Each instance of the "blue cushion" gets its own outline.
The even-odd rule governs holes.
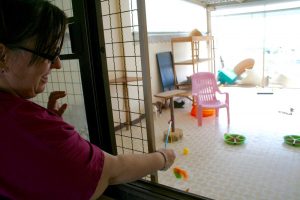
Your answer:
[[[175,84],[173,66],[173,62],[172,53],[170,52],[162,52],[156,54],[159,71],[161,76],[161,80],[163,88],[163,91],[171,90],[175,88]]]

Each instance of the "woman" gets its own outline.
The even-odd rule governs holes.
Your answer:
[[[123,183],[135,180],[161,169],[166,170],[173,164],[175,157],[174,150],[163,149],[154,153],[139,155],[122,155],[114,156],[107,153],[80,137],[72,126],[64,122],[61,116],[68,105],[58,106],[57,100],[65,96],[64,91],[52,92],[49,98],[48,110],[28,100],[43,91],[47,82],[52,69],[61,69],[61,63],[59,57],[66,25],[66,16],[60,9],[43,0],[0,0],[0,120],[1,124],[0,135],[0,197],[11,199],[94,199],[100,196],[108,185]]]

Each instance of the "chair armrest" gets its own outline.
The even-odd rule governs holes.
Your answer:
[[[219,89],[217,92],[222,95],[225,95],[225,101],[228,106],[229,104],[229,93],[227,92],[221,92]]]
[[[225,94],[229,92],[222,92],[218,87],[216,91],[217,92],[220,94]]]

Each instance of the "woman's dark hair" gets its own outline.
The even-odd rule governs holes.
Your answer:
[[[59,8],[44,0],[0,0],[0,43],[7,45],[21,45],[25,42],[31,39],[35,39],[35,51],[44,53],[49,54],[53,53],[60,45],[63,41],[66,25],[66,17],[63,11],[59,9]],[[33,55],[31,62],[35,62],[38,58],[37,56]]]

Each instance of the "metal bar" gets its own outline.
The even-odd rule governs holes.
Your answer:
[[[139,27],[140,49],[141,53],[141,60],[142,70],[143,80],[144,100],[145,110],[146,120],[147,132],[148,144],[148,148],[149,152],[153,152],[156,150],[155,143],[154,128],[154,124],[152,112],[152,95],[151,88],[150,69],[149,60],[148,43],[147,26],[146,17],[145,0],[137,0],[138,15]],[[158,182],[157,173],[151,175],[151,180],[155,182]]]

